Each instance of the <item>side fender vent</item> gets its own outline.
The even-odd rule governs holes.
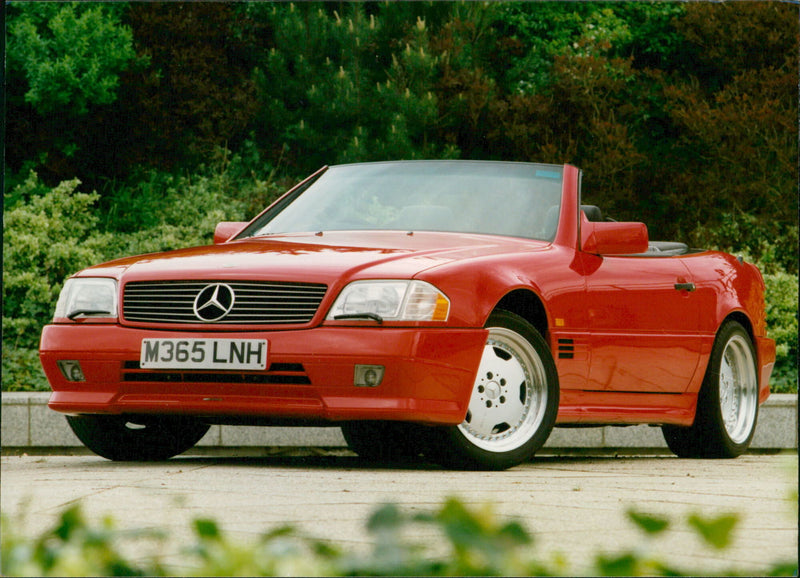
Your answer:
[[[558,359],[573,359],[575,351],[574,343],[574,339],[558,339]]]

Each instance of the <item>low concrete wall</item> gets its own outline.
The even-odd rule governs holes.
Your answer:
[[[4,449],[21,448],[77,448],[83,446],[70,430],[62,415],[48,409],[49,392],[29,393],[3,392],[0,443]],[[300,428],[236,426],[213,426],[198,445],[210,448],[243,447],[342,447],[346,445],[339,429],[334,427],[306,427]],[[544,448],[553,449],[602,449],[621,448],[659,450],[667,448],[659,428],[647,426],[630,426],[632,427],[556,428]],[[751,447],[755,449],[768,450],[796,449],[798,445],[798,427],[797,394],[773,394],[761,408],[756,434]]]

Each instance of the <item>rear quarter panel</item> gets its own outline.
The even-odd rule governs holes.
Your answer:
[[[759,401],[763,403],[769,397],[769,380],[775,361],[775,341],[767,337],[765,301],[765,285],[761,273],[754,265],[743,262],[729,254],[709,251],[685,257],[684,262],[691,272],[697,289],[696,295],[701,301],[700,330],[710,337],[705,340],[701,369],[705,372],[714,337],[721,324],[728,318],[732,316],[742,323],[751,334],[758,358],[759,390]]]
[[[714,334],[725,319],[733,313],[742,313],[748,320],[754,337],[764,337],[766,333],[764,290],[764,282],[758,269],[750,264],[740,262],[735,256],[724,253],[708,251],[683,258],[684,263],[689,269],[697,289],[696,296],[701,302],[700,331]]]

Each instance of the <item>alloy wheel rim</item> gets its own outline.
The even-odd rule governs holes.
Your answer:
[[[514,450],[525,444],[541,426],[547,402],[547,379],[543,362],[534,348],[524,337],[507,328],[497,327],[491,329],[483,352],[465,421],[458,426],[463,435],[474,445],[484,450],[494,452],[505,452]]]
[[[746,339],[740,335],[734,335],[727,343],[723,352],[720,366],[719,377],[720,411],[725,429],[732,442],[739,444],[744,443],[750,435],[755,421],[758,391],[753,355],[752,351]]]

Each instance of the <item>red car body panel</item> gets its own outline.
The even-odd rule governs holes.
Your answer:
[[[216,323],[212,325],[152,324],[125,320],[120,298],[119,319],[56,319],[43,330],[39,355],[53,391],[50,408],[68,414],[188,414],[223,423],[331,422],[366,419],[404,420],[432,424],[459,424],[464,418],[487,333],[483,328],[489,316],[501,303],[535,315],[537,303],[543,308],[540,324],[556,363],[561,393],[557,424],[691,424],[716,332],[724,320],[733,316],[747,328],[757,349],[761,403],[769,396],[768,380],[775,360],[775,343],[766,337],[763,281],[756,268],[724,253],[707,251],[669,257],[602,255],[588,250],[616,240],[628,247],[647,246],[646,228],[642,224],[589,223],[580,210],[579,170],[568,165],[563,168],[563,188],[558,229],[552,242],[489,235],[391,231],[351,231],[276,235],[118,260],[81,271],[78,276],[116,278],[121,295],[130,282],[147,280],[256,281],[298,281],[328,286],[314,317],[302,324],[265,326]],[[450,298],[450,311],[446,322],[386,322],[380,325],[371,320],[325,320],[340,291],[353,280],[416,279],[432,284]],[[143,339],[185,336],[256,338],[268,340],[268,370],[224,377],[188,372],[141,369],[138,364]],[[355,387],[355,364],[385,366],[385,376],[379,387]],[[57,366],[59,360],[79,360],[86,378],[83,382],[68,381]],[[227,224],[218,240],[228,237],[240,225]]]
[[[134,367],[143,336],[179,337],[186,332],[159,332],[110,326],[94,327],[87,339],[85,327],[62,327],[47,333],[48,349],[43,349],[43,360],[48,376],[61,375],[49,350],[57,351],[61,359],[81,359],[88,388],[60,387],[54,382],[50,408],[67,413],[187,413],[212,417],[252,417],[317,420],[372,419],[399,419],[438,423],[460,423],[466,411],[471,386],[486,336],[485,330],[446,329],[422,332],[407,328],[382,329],[377,337],[373,331],[361,331],[348,327],[327,327],[305,330],[236,333],[235,337],[266,338],[270,344],[268,356],[270,366],[290,368],[266,371],[266,383],[168,383],[146,380],[155,373]],[[354,388],[353,383],[353,357],[361,364],[386,365],[387,371],[380,388]],[[198,332],[197,337],[225,337],[229,334]],[[86,357],[87,349],[101,354]]]

